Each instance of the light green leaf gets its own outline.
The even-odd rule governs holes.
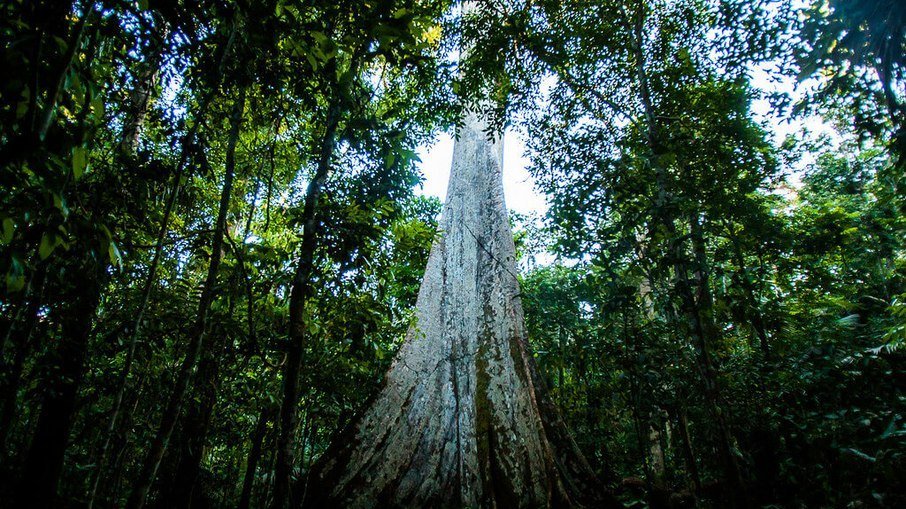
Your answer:
[[[20,119],[24,117],[28,110],[28,101],[24,100],[17,103],[16,116],[16,120]]]
[[[328,37],[322,32],[318,31],[315,31],[311,32],[312,37],[313,37],[318,45],[322,45],[326,43],[328,41]]]
[[[56,234],[50,234],[46,233],[42,235],[39,247],[39,255],[42,261],[43,260],[49,257],[57,246],[58,244],[58,240]]]
[[[99,118],[103,117],[105,109],[103,98],[99,93],[92,99],[91,104],[93,109],[95,118]]]
[[[15,228],[15,224],[12,219],[7,217],[3,219],[2,224],[2,235],[0,235],[0,243],[4,244],[8,244],[12,239],[14,232]]]
[[[72,149],[72,163],[73,177],[77,180],[82,176],[87,167],[88,161],[87,148],[77,146]]]
[[[69,213],[69,210],[64,197],[58,194],[53,193],[53,198],[54,206],[59,209],[64,217],[68,217]]]
[[[122,258],[121,254],[116,245],[115,242],[111,241],[108,246],[108,255],[111,262],[113,264],[116,266],[122,266]]]
[[[305,53],[305,56],[310,64],[313,70],[317,70],[318,68],[318,62],[314,55],[311,53]]]

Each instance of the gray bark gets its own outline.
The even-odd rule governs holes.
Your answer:
[[[485,125],[471,116],[456,141],[446,204],[441,223],[442,235],[433,246],[417,301],[416,319],[386,376],[383,388],[312,469],[306,507],[570,507],[592,504],[599,508],[614,503],[605,497],[547,395],[528,347],[515,268],[515,249],[504,200],[500,164],[501,146],[484,135]]]

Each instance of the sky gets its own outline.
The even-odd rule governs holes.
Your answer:
[[[515,131],[506,131],[504,138],[503,177],[506,203],[510,210],[525,215],[543,215],[548,209],[546,197],[535,189],[534,180],[527,170],[529,163],[523,143]],[[417,193],[445,200],[451,165],[454,141],[451,135],[445,133],[438,136],[433,143],[420,146],[416,151],[421,160],[420,167],[425,179]],[[813,116],[802,119],[791,120],[775,115],[766,99],[756,99],[750,104],[753,118],[767,127],[769,136],[775,145],[779,146],[788,135],[793,134],[800,137],[824,134],[839,142],[839,135],[819,117]],[[752,69],[750,74],[751,84],[754,88],[764,91],[781,91],[790,95],[794,100],[801,97],[802,86],[793,77],[778,77],[764,69]],[[807,154],[805,159],[801,160],[787,180],[795,188],[800,184],[799,174],[815,157]]]
[[[524,154],[524,145],[515,132],[507,131],[504,136],[503,175],[505,199],[508,209],[521,214],[543,213],[547,211],[546,198],[535,190],[534,181],[528,171],[529,161]],[[445,201],[452,159],[454,141],[451,135],[445,133],[438,136],[433,145],[424,145],[416,151],[421,160],[420,167],[425,179],[421,188],[417,190],[419,194],[438,197],[441,201]]]

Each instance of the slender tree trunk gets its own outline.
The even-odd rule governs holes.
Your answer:
[[[247,459],[240,500],[238,505],[238,509],[249,509],[257,470],[262,454],[262,447],[267,431],[267,425],[270,420],[273,413],[273,407],[268,405],[263,408],[260,414],[254,431],[251,438],[251,447]]]
[[[283,374],[283,399],[280,411],[280,420],[274,488],[274,495],[271,508],[282,509],[289,503],[290,488],[292,484],[291,473],[294,463],[294,437],[298,422],[297,409],[299,397],[299,382],[307,336],[304,307],[312,292],[311,281],[315,251],[317,243],[317,205],[325,182],[330,172],[335,143],[336,131],[340,116],[338,99],[334,99],[326,113],[326,127],[322,139],[316,171],[307,188],[303,211],[303,233],[300,254],[297,262],[290,295],[288,352]]]
[[[641,460],[644,474],[645,486],[648,496],[649,505],[656,509],[662,508],[666,505],[663,500],[663,460],[663,455],[659,448],[659,442],[655,448],[655,442],[658,438],[651,417],[651,413],[648,409],[650,405],[645,405],[638,367],[640,363],[641,332],[638,326],[633,309],[631,315],[625,310],[623,314],[623,327],[632,347],[632,356],[626,359],[632,405],[631,409],[636,437],[637,454]]]
[[[75,26],[60,64],[56,70],[56,74],[52,77],[51,86],[47,93],[45,106],[39,118],[34,135],[37,142],[43,141],[53,120],[59,98],[65,83],[66,77],[74,61],[78,50],[85,36],[87,27],[95,15],[93,3],[88,3],[86,11],[82,15]]]
[[[666,488],[665,482],[666,478],[666,461],[663,448],[661,443],[662,439],[662,431],[660,419],[655,416],[650,416],[648,420],[648,452],[651,459],[651,468],[653,476],[652,483],[655,489],[664,491]]]
[[[144,319],[144,314],[149,303],[163,251],[163,245],[168,229],[169,222],[181,185],[181,171],[177,171],[172,189],[165,207],[164,215],[158,234],[154,252],[148,274],[143,285],[140,304],[134,319],[123,367],[118,378],[117,389],[111,414],[106,429],[104,440],[95,463],[95,468],[89,491],[87,509],[93,509],[99,483],[103,472],[112,438],[115,432],[129,378],[133,366],[140,329]]]
[[[154,15],[154,21],[159,25],[159,30],[154,36],[154,40],[150,53],[140,65],[135,77],[136,83],[128,99],[121,140],[121,149],[123,154],[130,157],[135,155],[151,104],[155,88],[159,80],[167,47],[167,40],[169,29],[159,15]]]
[[[134,363],[138,341],[144,319],[157,278],[157,274],[163,254],[163,247],[169,228],[170,219],[182,187],[182,179],[188,160],[190,147],[194,142],[216,89],[212,88],[202,98],[196,117],[196,121],[183,140],[170,193],[167,200],[156,239],[153,256],[142,289],[138,308],[135,313],[123,367],[118,380],[116,393],[103,444],[95,462],[96,465],[88,496],[88,509],[93,508],[97,490],[107,457],[111,439],[115,431],[129,377]],[[234,25],[227,40],[219,50],[218,81],[222,75],[226,57],[230,52],[235,36],[236,27]],[[128,141],[124,138],[121,143],[128,145]],[[162,55],[162,50],[158,54]]]
[[[630,389],[630,393],[632,401],[632,406],[631,410],[633,418],[633,423],[635,428],[637,452],[641,460],[645,479],[646,489],[650,495],[654,490],[653,474],[651,463],[646,446],[646,435],[642,417],[640,388],[635,368],[634,367],[629,371]]]
[[[640,97],[647,126],[646,139],[649,151],[649,162],[655,170],[657,191],[655,203],[655,213],[657,221],[670,237],[673,245],[669,253],[677,280],[676,289],[681,301],[682,310],[689,323],[689,331],[696,349],[698,361],[710,413],[718,432],[719,457],[727,485],[726,502],[734,507],[747,507],[740,470],[732,451],[732,441],[723,412],[719,406],[720,394],[711,352],[711,343],[716,334],[710,304],[710,293],[704,265],[699,264],[697,273],[700,295],[709,298],[707,302],[696,300],[688,280],[688,260],[678,239],[672,208],[666,172],[658,160],[662,151],[659,125],[651,98],[645,62],[644,43],[645,3],[639,0],[635,19],[633,49],[635,53],[636,78],[639,85]],[[693,248],[698,256],[703,245],[696,244]],[[698,224],[696,217],[691,225],[694,230]]]
[[[2,414],[0,414],[0,446],[3,450],[0,457],[6,457],[6,441],[13,422],[24,365],[29,349],[33,332],[38,320],[38,312],[43,299],[44,284],[47,272],[47,262],[41,262],[36,272],[29,283],[25,298],[27,302],[22,311],[21,321],[14,319],[9,328],[4,343],[16,337],[13,362],[6,373],[3,381],[2,398]]]
[[[142,375],[139,379],[133,394],[128,403],[130,410],[124,413],[124,417],[120,422],[111,443],[111,452],[110,475],[102,477],[98,485],[91,484],[91,498],[89,502],[97,502],[98,498],[103,501],[104,493],[119,493],[123,472],[122,463],[131,435],[128,431],[131,427],[139,405],[142,400],[143,391],[146,377]]]
[[[163,251],[163,246],[169,227],[169,222],[181,187],[182,169],[182,162],[174,177],[174,183],[166,204],[163,217],[161,221],[149,270],[142,289],[140,303],[133,322],[123,367],[118,379],[117,388],[113,406],[106,430],[104,441],[95,463],[95,470],[89,493],[88,509],[93,507],[99,481],[103,471],[111,439],[115,431],[129,377],[131,373],[135,357],[139,334],[155,283]]]
[[[739,240],[735,234],[729,230],[729,225],[727,228],[733,249],[733,254],[740,273],[740,283],[745,293],[746,299],[746,312],[749,316],[751,321],[751,325],[756,334],[762,354],[766,360],[771,358],[771,350],[763,317],[752,283],[747,273],[746,266]]]
[[[689,433],[687,416],[684,409],[679,408],[676,410],[677,428],[680,438],[680,444],[687,468],[693,484],[693,494],[696,499],[701,491],[701,480]]]
[[[30,343],[26,334],[23,334],[22,341],[16,344],[13,361],[6,375],[8,379],[4,381],[2,409],[2,414],[0,414],[0,447],[2,450],[0,456],[5,460],[8,452],[6,446],[6,442],[13,423],[13,417],[16,413],[18,395],[21,383],[25,360],[28,354]]]
[[[685,271],[680,276],[680,293],[685,303],[685,310],[691,321],[694,339],[705,389],[705,397],[708,403],[709,412],[718,432],[718,444],[720,460],[726,480],[731,491],[726,490],[729,504],[743,507],[747,506],[744,484],[736,456],[733,452],[732,439],[724,410],[721,406],[721,395],[711,348],[718,334],[713,316],[713,306],[709,278],[709,268],[700,220],[697,214],[691,214],[690,224],[694,258],[694,275],[698,296],[694,298]]]
[[[273,435],[271,443],[272,447],[269,447],[268,462],[267,470],[268,474],[268,479],[265,485],[264,493],[258,499],[262,501],[261,506],[270,506],[272,500],[273,488],[275,481],[275,477],[278,445],[279,441],[279,430],[277,427],[277,423],[275,422]]]
[[[192,505],[194,489],[200,472],[206,440],[216,402],[220,381],[218,359],[223,341],[214,338],[211,346],[205,349],[195,377],[194,390],[194,397],[190,398],[190,404],[183,418],[177,442],[178,460],[173,483],[168,491],[169,501],[165,506],[176,508],[187,508]]]
[[[211,244],[211,257],[203,289],[199,301],[196,320],[191,331],[186,354],[181,365],[173,388],[161,419],[159,428],[150,448],[127,504],[129,509],[138,509],[143,507],[179,416],[185,395],[203,345],[210,307],[215,295],[218,273],[222,258],[224,236],[232,189],[235,166],[235,148],[238,141],[239,129],[245,102],[245,90],[241,89],[231,117],[231,127],[229,135],[225,173],[216,222]]]

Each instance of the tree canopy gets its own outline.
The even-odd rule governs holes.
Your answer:
[[[380,390],[392,359],[416,321],[413,311],[432,244],[443,234],[440,199],[418,192],[425,175],[417,152],[477,115],[492,134],[506,129],[524,139],[529,172],[548,206],[537,219],[513,215],[527,336],[540,379],[604,490],[628,507],[900,507],[906,504],[906,244],[906,4],[896,0],[723,1],[713,0],[513,0],[463,3],[444,0],[201,0],[7,0],[0,3],[0,335],[0,507],[293,507],[317,487],[308,472],[334,450],[327,447]]]

